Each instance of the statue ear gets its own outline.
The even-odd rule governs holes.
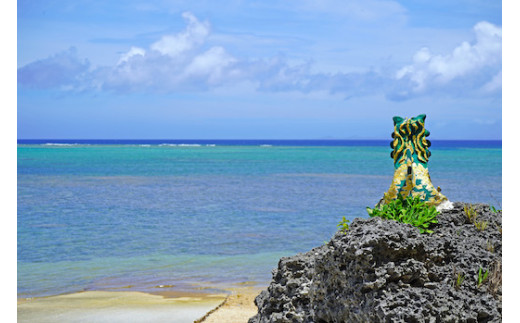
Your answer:
[[[426,115],[425,114],[421,114],[419,115],[413,119],[421,121],[421,123],[425,123],[424,122],[426,118]]]
[[[393,118],[394,126],[403,122],[404,119],[403,118],[398,116],[394,116]]]

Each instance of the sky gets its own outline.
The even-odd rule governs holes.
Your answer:
[[[44,1],[18,0],[17,8],[17,138],[22,139],[389,139],[393,129],[392,116],[412,117],[424,113],[431,139],[502,139],[502,2],[489,0],[433,1],[340,0],[185,1],[181,0],[75,1],[52,0]]]

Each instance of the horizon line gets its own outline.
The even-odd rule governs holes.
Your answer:
[[[74,140],[83,141],[92,140],[121,141],[143,140],[156,141],[164,140],[168,141],[173,140],[177,141],[181,140],[196,141],[198,140],[203,141],[215,140],[224,141],[235,141],[239,140],[246,141],[257,141],[261,140],[272,141],[381,141],[392,140],[391,138],[375,139],[349,138],[314,138],[310,139],[300,138],[293,138],[289,139],[285,138],[278,138],[274,139],[264,138],[17,138],[17,141],[23,141],[36,140],[40,141],[47,140],[65,140],[69,141]],[[457,139],[452,138],[448,139],[427,139],[431,141],[502,141],[502,139]]]

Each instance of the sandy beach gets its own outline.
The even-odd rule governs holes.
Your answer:
[[[255,315],[257,311],[257,308],[254,302],[255,297],[260,293],[261,289],[258,287],[241,287],[239,288],[228,289],[231,293],[224,302],[197,322],[210,323],[238,323],[247,322],[249,318]]]
[[[46,297],[25,299],[18,299],[17,313],[19,322],[107,322],[213,322],[245,322],[257,312],[253,300],[260,291],[258,287],[247,287],[227,288],[229,294],[177,293],[172,293],[157,295],[133,291],[89,291],[70,294]]]
[[[223,303],[227,296],[226,294],[177,295],[180,297],[167,297],[139,292],[122,292],[88,291],[79,293],[23,300],[18,300],[18,322],[99,322],[194,322],[216,307]]]

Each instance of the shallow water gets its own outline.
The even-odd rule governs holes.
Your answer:
[[[211,144],[167,145],[139,143],[118,145],[94,144],[69,145],[21,144],[18,148],[18,297],[51,295],[82,290],[128,287],[139,290],[147,290],[166,285],[181,289],[193,288],[192,284],[205,285],[248,281],[267,282],[280,257],[308,250],[322,244],[333,235],[342,216],[350,219],[367,216],[365,207],[374,205],[388,188],[394,172],[389,146],[282,146],[257,144],[245,146]],[[429,166],[432,181],[452,201],[488,203],[499,207],[501,200],[501,145],[487,145],[483,148],[433,144]]]

